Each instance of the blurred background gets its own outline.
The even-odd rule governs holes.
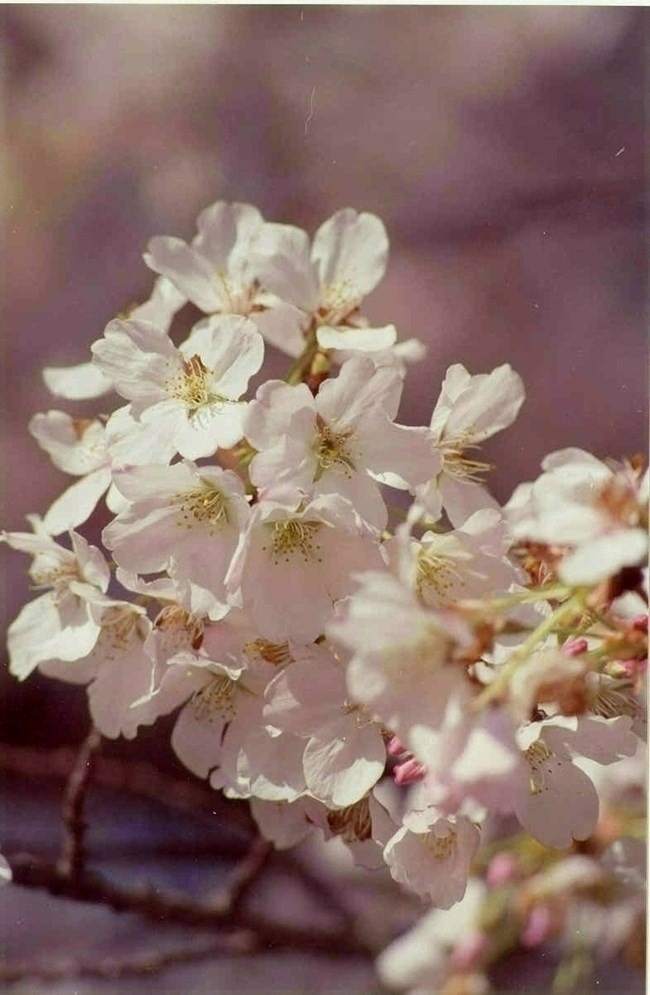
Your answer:
[[[31,414],[60,406],[81,415],[98,408],[60,404],[42,386],[41,367],[85,361],[89,344],[124,305],[147,298],[153,280],[140,255],[154,233],[192,237],[196,213],[216,199],[251,201],[269,218],[313,229],[341,206],[376,212],[386,223],[392,244],[387,277],[366,303],[369,317],[398,325],[400,337],[419,336],[428,346],[428,358],[409,374],[400,416],[407,424],[427,423],[448,364],[461,361],[474,373],[508,361],[523,375],[529,397],[518,422],[486,449],[497,466],[491,486],[504,501],[518,482],[536,476],[541,458],[552,450],[575,444],[604,457],[646,452],[646,244],[644,240],[645,53],[648,10],[620,7],[495,7],[8,5],[0,8],[4,108],[3,177],[2,528],[22,531],[26,512],[43,512],[70,479],[52,467],[26,430]],[[76,742],[85,724],[84,693],[35,677],[22,687],[2,674],[7,739],[35,743]],[[4,621],[9,623],[28,596],[24,557],[3,550]]]

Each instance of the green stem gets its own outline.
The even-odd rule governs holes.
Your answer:
[[[539,624],[513,653],[500,670],[495,680],[482,691],[475,701],[475,706],[480,707],[498,697],[507,685],[514,672],[524,663],[537,647],[547,636],[551,635],[563,620],[582,608],[584,599],[582,592],[577,592],[559,606]]]

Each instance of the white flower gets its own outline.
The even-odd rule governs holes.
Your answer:
[[[160,236],[152,239],[144,256],[145,262],[154,271],[165,274],[185,297],[207,314],[242,315],[254,321],[262,335],[270,341],[300,333],[301,312],[269,293],[260,281],[258,260],[254,250],[263,231],[267,228],[259,211],[249,204],[217,202],[201,212],[197,220],[198,233],[190,246],[179,238]]]
[[[264,718],[273,725],[309,740],[302,759],[307,787],[316,798],[328,805],[342,807],[354,804],[368,792],[383,774],[386,754],[380,726],[367,717],[361,710],[347,701],[344,671],[326,647],[314,645],[299,659],[287,666],[266,688]]]
[[[352,585],[351,574],[356,570],[381,565],[381,557],[376,539],[348,502],[337,495],[323,495],[295,510],[277,503],[263,501],[253,507],[250,519],[231,564],[225,584],[233,596],[240,592],[243,607],[261,634],[276,643],[289,639],[308,644],[321,634],[335,603],[349,593]]]
[[[404,741],[408,741],[417,754],[430,745],[430,737],[443,720],[448,698],[454,692],[466,697],[470,692],[469,683],[462,667],[451,663],[456,646],[469,639],[469,633],[455,618],[423,609],[411,591],[388,573],[369,572],[357,576],[359,587],[340,609],[327,627],[327,635],[353,654],[347,670],[348,691],[352,700],[365,706],[383,720],[386,725]]]
[[[112,486],[108,452],[106,446],[105,427],[99,419],[76,419],[61,411],[50,411],[45,414],[37,414],[30,421],[29,430],[58,468],[81,479],[68,488],[56,500],[43,518],[43,527],[49,534],[56,535],[77,527],[89,518],[102,495],[109,489],[106,500],[109,508],[114,511],[124,504],[117,490]]]
[[[12,872],[10,866],[4,856],[0,853],[0,886],[6,885],[8,883],[12,880]]]
[[[383,351],[395,344],[396,331],[393,325],[371,329],[358,313],[363,298],[375,288],[385,272],[388,250],[388,240],[383,223],[373,214],[357,212],[348,208],[339,211],[321,225],[316,233],[310,250],[308,237],[304,231],[289,225],[267,225],[257,246],[260,277],[265,286],[283,300],[302,310],[304,332],[315,322],[318,345],[323,349],[373,351]],[[303,347],[303,339],[294,332],[291,336],[286,335],[271,339],[274,345],[295,356]]]
[[[444,719],[430,749],[417,754],[417,759],[425,765],[426,771],[423,779],[409,791],[408,811],[424,813],[433,806],[446,813],[456,813],[469,801],[479,804],[491,812],[512,812],[519,796],[528,788],[528,769],[517,743],[515,725],[506,712],[498,708],[488,709],[475,716],[468,712],[466,700],[452,695],[447,703]]]
[[[426,485],[417,489],[416,494],[434,520],[438,519],[444,507],[452,524],[459,526],[474,512],[482,508],[497,506],[495,501],[480,481],[482,473],[490,469],[489,465],[471,458],[466,451],[477,447],[488,438],[509,426],[516,417],[525,397],[524,386],[518,374],[507,363],[487,374],[472,375],[460,364],[455,364],[447,370],[441,393],[433,412],[430,425],[434,447],[443,455],[443,470]]]
[[[92,361],[77,365],[63,368],[44,368],[43,377],[46,385],[52,394],[71,400],[79,400],[99,397],[113,390],[113,383]],[[173,317],[187,299],[180,294],[169,280],[161,276],[155,282],[152,294],[148,301],[129,309],[129,318],[152,322],[165,335],[168,331]]]
[[[143,607],[115,600],[102,612],[100,633],[92,650],[84,657],[75,661],[51,660],[45,661],[38,667],[43,674],[68,682],[88,685],[89,706],[94,725],[105,737],[114,738],[122,735],[130,739],[136,735],[139,725],[152,721],[146,710],[134,708],[134,703],[145,695],[150,688],[153,662],[146,649],[146,643],[152,627]]]
[[[386,525],[387,512],[379,487],[372,478],[390,472],[390,481],[408,487],[428,479],[437,465],[423,429],[411,428],[393,423],[401,393],[401,378],[397,372],[387,367],[376,369],[372,361],[364,357],[355,357],[344,364],[337,378],[324,381],[315,398],[305,385],[290,386],[278,381],[267,382],[258,390],[257,399],[249,405],[244,422],[244,433],[258,452],[250,466],[250,476],[263,498],[289,501],[321,494],[337,493],[350,500],[361,517],[380,530]]]
[[[529,725],[520,731],[518,739],[529,767],[529,784],[516,801],[514,811],[522,826],[545,845],[560,848],[569,846],[573,839],[584,840],[593,832],[598,817],[599,805],[598,796],[592,780],[581,768],[572,762],[575,757],[589,757],[601,764],[609,764],[634,753],[638,741],[630,731],[631,718],[624,717],[608,720],[589,715],[577,717],[558,717]]]
[[[41,534],[19,533],[1,533],[0,539],[13,548],[34,557],[29,573],[35,586],[50,589],[35,600],[25,605],[8,629],[8,646],[11,672],[20,679],[24,679],[43,662],[53,659],[72,661],[85,657],[93,648],[100,633],[100,621],[103,610],[111,602],[105,596],[109,580],[109,570],[100,552],[79,535],[71,531],[72,551],[63,547],[41,531]]]
[[[480,831],[470,820],[462,816],[447,818],[439,817],[424,831],[413,831],[405,824],[397,831],[384,848],[384,856],[393,879],[420,895],[428,897],[437,908],[448,909],[462,898],[466,890],[471,862],[480,841]]]
[[[647,559],[647,473],[641,478],[639,469],[631,464],[607,465],[588,453],[578,449],[571,448],[550,454],[542,463],[544,471],[534,483],[524,484],[516,489],[506,507],[514,535],[519,538],[554,545],[566,545],[572,548],[559,564],[558,573],[562,580],[573,585],[597,583],[619,572],[623,567],[643,565]]]
[[[402,989],[408,988],[412,995],[438,995],[447,973],[449,953],[460,938],[472,932],[476,928],[486,889],[482,881],[472,877],[468,883],[464,897],[448,911],[433,909],[421,918],[410,931],[396,940],[382,953],[377,962],[377,970],[382,981],[391,987]]]
[[[506,556],[510,543],[503,517],[497,509],[486,508],[472,514],[460,528],[445,533],[425,532],[418,541],[411,537],[409,520],[398,527],[395,538],[386,543],[387,549],[399,572],[416,591],[425,605],[432,607],[448,605],[459,599],[472,599],[508,590],[512,584],[522,584],[526,574]]]
[[[197,325],[179,350],[148,322],[114,321],[107,326],[104,337],[92,346],[96,364],[113,380],[116,390],[131,403],[131,412],[137,423],[135,434],[144,433],[151,447],[151,461],[166,462],[177,452],[190,459],[211,455],[217,447],[229,448],[242,437],[241,420],[246,403],[238,400],[246,390],[249,380],[260,368],[263,358],[263,340],[253,324],[241,317],[217,317]]]
[[[127,570],[145,574],[170,569],[181,598],[191,611],[217,618],[228,610],[224,580],[231,558],[249,514],[243,483],[234,472],[184,461],[170,466],[144,466],[116,472],[115,479],[120,490],[131,504],[104,529],[102,538],[119,565]]]

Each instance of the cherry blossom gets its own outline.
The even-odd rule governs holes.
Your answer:
[[[110,602],[106,595],[110,572],[100,551],[75,532],[70,533],[72,549],[66,549],[45,533],[40,526],[40,533],[0,533],[0,539],[14,549],[34,556],[29,575],[37,588],[47,588],[46,592],[24,606],[8,629],[9,669],[21,681],[41,664],[52,659],[71,661],[83,658],[93,649],[101,630],[101,615]]]
[[[176,452],[190,459],[211,455],[218,446],[228,448],[242,437],[241,421],[245,405],[239,399],[246,389],[250,378],[260,368],[263,358],[263,342],[254,325],[242,317],[216,317],[194,328],[187,340],[178,349],[150,323],[137,321],[114,321],[107,326],[104,337],[92,346],[96,364],[114,381],[116,390],[131,403],[131,413],[136,420],[133,434],[144,436],[152,458],[166,463]]]
[[[314,640],[322,633],[336,602],[349,594],[353,585],[351,575],[354,571],[381,565],[381,555],[374,535],[349,502],[339,495],[322,495],[293,509],[277,502],[263,501],[255,505],[232,560],[225,584],[232,595],[239,593],[243,607],[263,637],[276,642],[291,639],[304,644]]]
[[[188,460],[169,466],[144,466],[116,472],[115,479],[120,491],[129,501],[129,507],[117,515],[103,533],[103,540],[120,566],[130,571],[146,574],[171,569],[178,593],[193,611],[219,617],[227,612],[228,606],[224,581],[229,564],[249,514],[243,483],[235,473],[215,467],[198,467]]]
[[[99,419],[75,419],[63,412],[51,410],[45,414],[37,414],[30,421],[29,430],[59,469],[81,478],[58,497],[43,518],[43,527],[49,534],[56,535],[77,527],[82,524],[90,517],[102,495],[108,490],[106,500],[109,510],[117,512],[125,503],[111,481],[110,460],[107,448],[105,427]]]
[[[303,230],[287,225],[268,225],[258,242],[259,268],[263,284],[281,299],[300,309],[304,315],[303,328],[305,332],[314,322],[318,345],[323,349],[370,352],[386,350],[396,342],[395,326],[369,327],[358,311],[365,296],[372,291],[384,275],[388,252],[388,241],[383,222],[373,214],[357,212],[349,208],[337,212],[317,229],[310,249],[308,236]],[[291,336],[272,338],[273,344],[296,356],[303,346],[295,333]]]
[[[436,466],[436,460],[429,447],[424,430],[394,424],[402,386],[399,374],[389,368],[376,369],[370,360],[360,357],[346,361],[337,377],[322,384],[315,399],[305,385],[289,386],[279,381],[268,382],[259,389],[257,399],[249,405],[244,423],[246,437],[258,451],[250,466],[250,476],[262,497],[287,501],[324,494],[339,494],[351,501],[361,516],[381,530],[387,522],[387,511],[378,486],[373,477],[382,479],[382,473],[391,472],[391,480],[404,487],[411,487],[428,479]]]
[[[512,424],[524,400],[525,392],[520,376],[506,363],[488,374],[471,375],[462,364],[454,364],[447,371],[439,398],[432,414],[430,427],[433,444],[443,457],[442,469],[429,483],[416,491],[418,498],[435,522],[444,508],[453,525],[460,526],[474,512],[482,508],[497,506],[495,501],[481,482],[482,474],[490,469],[489,465],[472,457],[467,451],[477,448],[483,441]]]

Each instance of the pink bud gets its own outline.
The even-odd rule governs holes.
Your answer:
[[[537,947],[551,936],[553,929],[553,925],[551,913],[548,907],[543,905],[536,905],[532,909],[529,915],[524,932],[521,937],[521,942],[524,947]]]
[[[648,614],[641,614],[631,619],[631,627],[635,630],[647,633],[648,631]]]
[[[625,675],[630,678],[634,678],[647,672],[648,661],[646,657],[645,659],[639,660],[630,659],[621,661],[617,661],[618,666],[620,667]]]
[[[388,755],[392,757],[397,757],[404,753],[408,753],[407,749],[397,736],[394,736],[388,741],[387,748]]]
[[[415,783],[423,778],[426,771],[425,766],[412,757],[396,766],[393,772],[394,781],[399,785],[406,785]]]
[[[588,647],[588,641],[583,637],[577,637],[579,638],[570,639],[563,645],[562,650],[564,654],[570,657],[577,656],[587,651]]]
[[[488,886],[493,887],[498,887],[508,883],[516,877],[517,871],[517,864],[515,859],[510,853],[502,853],[496,855],[491,862],[487,870],[486,879]]]
[[[476,967],[485,953],[488,945],[488,939],[484,932],[477,930],[470,932],[459,940],[455,946],[451,955],[451,964],[455,970],[466,971]]]

